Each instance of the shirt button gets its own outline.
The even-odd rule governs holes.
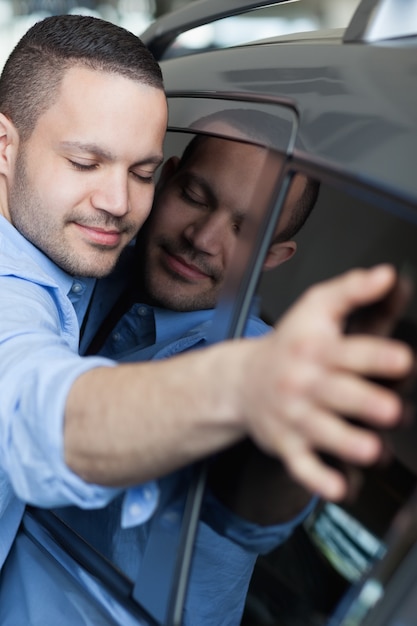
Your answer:
[[[76,294],[78,294],[83,290],[83,286],[80,283],[74,282],[71,288],[71,291]]]
[[[112,335],[113,340],[115,341],[119,341],[120,339],[120,333],[118,332],[114,332]]]
[[[152,516],[157,506],[159,497],[159,489],[157,483],[151,482],[143,486],[139,486],[131,488],[125,493],[122,508],[121,524],[122,528],[130,528],[146,521]]]
[[[142,512],[142,508],[138,503],[134,503],[136,504],[132,504],[129,508],[129,512],[130,514],[133,518],[137,518]]]
[[[147,307],[143,306],[139,306],[137,310],[138,315],[143,316],[147,315],[148,311]]]

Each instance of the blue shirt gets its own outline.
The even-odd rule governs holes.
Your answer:
[[[248,586],[258,554],[268,552],[287,539],[294,529],[312,509],[314,501],[293,519],[285,523],[267,527],[248,522],[229,511],[207,490],[204,499],[196,541],[188,593],[185,608],[184,622],[186,626],[235,625],[240,622]],[[84,512],[73,508],[57,511],[59,515],[104,555],[114,563],[134,581],[139,577],[138,584],[146,585],[147,580],[158,580],[158,585],[150,584],[145,593],[146,604],[154,607],[156,614],[161,603],[162,588],[169,588],[170,577],[167,573],[169,558],[166,554],[175,550],[175,537],[178,537],[186,493],[189,482],[189,469],[174,473],[159,481],[160,503],[156,517],[133,529],[129,519],[129,496],[116,498],[106,509]],[[101,355],[122,361],[135,361],[166,358],[185,351],[205,347],[209,342],[213,310],[177,312],[150,306],[139,302],[133,305],[116,325],[100,351]],[[271,329],[255,315],[251,315],[246,328],[246,336],[261,336]],[[95,304],[97,310],[103,311],[99,299],[109,297],[111,288],[105,279],[99,287]]]
[[[86,311],[94,284],[92,280],[75,278],[68,275],[21,235],[4,217],[0,216],[0,491],[0,568],[6,558],[22,517],[25,503],[46,507],[74,504],[79,507],[103,507],[120,491],[84,482],[65,465],[63,445],[63,423],[67,394],[74,380],[89,369],[100,366],[114,366],[114,362],[103,357],[82,358],[78,355],[79,327]],[[135,491],[137,497],[144,499],[150,512],[154,510],[158,496],[157,491],[151,483],[144,486],[145,494]]]
[[[140,563],[163,535],[178,530],[185,493],[185,478],[188,470],[177,472],[159,482],[159,489],[154,483],[121,492],[85,483],[70,471],[64,463],[62,433],[66,395],[74,379],[92,367],[115,364],[105,356],[82,358],[77,355],[78,328],[85,313],[92,288],[91,281],[74,279],[63,272],[28,242],[5,219],[0,219],[0,285],[2,296],[0,303],[0,392],[2,399],[0,411],[0,555],[3,562],[20,522],[25,502],[48,507],[76,505],[60,511],[94,544],[135,580]],[[264,528],[237,518],[207,492],[204,500],[186,606],[185,624],[204,625],[237,624],[243,609],[246,591],[257,555],[284,541],[305,516],[311,507],[286,524]],[[103,352],[109,356],[127,360],[161,358],[206,344],[212,310],[180,314],[136,305],[121,322]],[[37,601],[37,586],[45,577],[55,578],[31,551],[21,534],[8,560],[7,576],[0,587],[3,615],[13,621],[16,611],[23,610],[5,591],[16,587],[31,600],[30,619],[38,617],[48,626],[53,605],[59,612],[73,593],[62,594],[59,584],[47,603]],[[100,284],[91,309],[85,337],[86,346],[90,335],[104,316],[120,284],[112,277]],[[88,594],[102,599],[104,606],[106,591],[83,573],[81,579]],[[252,317],[247,334],[262,334],[268,329],[260,320]],[[152,522],[147,521],[160,499],[160,507]],[[144,325],[133,324],[133,319],[144,318]],[[153,560],[156,568],[163,568],[163,561]],[[155,601],[158,602],[159,585],[154,587]],[[150,344],[138,351],[136,342]],[[134,335],[125,335],[124,326],[134,331]],[[101,518],[103,522],[100,534],[96,532]],[[62,553],[62,565],[69,557]],[[97,509],[83,513],[80,508]]]

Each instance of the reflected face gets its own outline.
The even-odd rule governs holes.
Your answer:
[[[254,203],[253,196],[268,153],[264,148],[215,138],[209,138],[199,143],[191,158],[179,169],[172,161],[166,164],[158,187],[153,209],[140,240],[140,251],[144,273],[144,290],[148,300],[152,304],[182,311],[214,308],[223,283],[226,270],[233,255],[242,224]]]
[[[121,76],[75,67],[66,72],[57,98],[52,106],[41,115],[29,140],[19,147],[10,186],[8,218],[23,235],[67,272],[73,275],[102,277],[112,270],[122,250],[135,235],[150,212],[154,191],[154,174],[162,159],[162,147],[167,121],[166,99],[163,91],[133,81]]]

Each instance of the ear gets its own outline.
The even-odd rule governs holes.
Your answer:
[[[0,174],[2,174],[9,178],[13,168],[17,152],[19,141],[18,132],[13,124],[4,114],[0,113]]]
[[[270,270],[278,266],[291,258],[295,253],[297,249],[297,245],[295,241],[285,241],[287,242],[273,243],[270,247],[263,265],[263,270],[265,271]]]
[[[157,190],[161,187],[165,185],[170,178],[174,175],[178,167],[180,160],[179,156],[172,156],[164,162],[161,171],[156,188]]]

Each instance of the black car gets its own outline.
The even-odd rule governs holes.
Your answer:
[[[272,325],[308,286],[354,267],[390,262],[415,286],[417,274],[417,1],[362,0],[346,29],[280,36],[223,49],[212,49],[182,56],[171,50],[179,34],[210,21],[272,5],[277,14],[284,2],[217,0],[200,0],[158,20],[141,37],[161,62],[169,105],[169,126],[164,153],[180,154],[185,144],[197,133],[211,134],[233,141],[242,141],[240,132],[219,126],[207,129],[205,122],[208,116],[226,117],[239,109],[261,126],[253,141],[279,156],[279,166],[259,171],[259,189],[268,189],[253,218],[250,235],[243,237],[215,317],[215,340],[242,336],[253,297],[260,297],[263,318]],[[413,425],[386,435],[394,452],[389,465],[360,471],[361,488],[356,499],[339,505],[321,501],[288,541],[270,553],[259,558],[248,590],[243,625],[316,626],[417,626],[416,574],[417,570],[417,429]],[[44,561],[47,575],[60,578],[66,591],[62,610],[69,603],[80,624],[180,624],[205,478],[205,463],[194,470],[177,550],[166,557],[171,566],[169,584],[160,590],[156,609],[139,587],[55,514],[29,508],[23,524],[29,551]],[[297,237],[298,253],[289,264],[260,276],[263,259],[295,177],[300,174],[315,181],[320,190],[316,206]],[[402,338],[417,348],[417,299],[412,296],[406,312],[394,330]],[[347,331],[372,330],[382,308],[358,312]],[[408,405],[416,406],[413,380],[404,391]],[[105,596],[85,590],[83,582],[88,576]]]

